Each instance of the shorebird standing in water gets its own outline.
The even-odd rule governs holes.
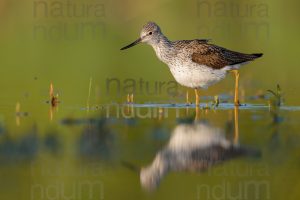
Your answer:
[[[134,46],[140,43],[146,43],[152,46],[154,49],[158,58],[163,62],[168,65],[171,72],[177,82],[182,85],[194,89],[196,97],[196,106],[199,106],[199,96],[198,91],[201,87],[205,89],[225,78],[227,72],[232,71],[235,76],[235,88],[234,103],[236,106],[240,105],[238,95],[239,74],[238,70],[240,66],[246,63],[262,56],[264,54],[258,53],[250,54],[246,54],[233,51],[208,43],[209,41],[200,39],[188,40],[170,41],[161,31],[160,27],[155,22],[148,22],[143,28],[140,34],[140,38],[120,50],[124,50]]]

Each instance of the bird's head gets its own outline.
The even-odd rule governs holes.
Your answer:
[[[162,34],[161,31],[160,27],[155,23],[153,22],[148,22],[148,23],[144,25],[141,31],[140,36],[137,40],[130,44],[120,49],[123,50],[124,50],[134,46],[140,43],[143,43],[154,44],[158,42],[161,35]]]

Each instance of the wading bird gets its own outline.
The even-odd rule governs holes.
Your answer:
[[[209,40],[202,39],[186,40],[170,41],[161,31],[160,27],[155,22],[149,22],[143,26],[140,36],[137,40],[120,50],[124,50],[134,46],[140,43],[146,43],[152,46],[155,51],[158,58],[168,66],[172,74],[177,82],[182,85],[194,89],[196,97],[196,106],[199,106],[199,95],[198,91],[201,87],[205,89],[225,78],[226,74],[230,71],[234,73],[235,77],[235,88],[234,103],[236,106],[240,106],[238,95],[239,74],[238,70],[241,66],[262,56],[262,53],[246,54],[233,51],[209,43]]]

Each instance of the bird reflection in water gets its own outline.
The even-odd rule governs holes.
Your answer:
[[[167,145],[157,153],[152,163],[146,167],[143,167],[140,172],[140,178],[141,184],[144,189],[152,191],[156,189],[162,179],[168,172],[175,171],[186,171],[199,172],[204,171],[216,165],[239,156],[254,156],[259,155],[259,151],[241,147],[238,143],[238,108],[236,107],[234,111],[235,131],[234,129],[235,135],[233,141],[227,140],[222,130],[213,126],[208,123],[199,120],[200,116],[199,109],[196,109],[195,121],[189,124],[180,124],[176,126]]]

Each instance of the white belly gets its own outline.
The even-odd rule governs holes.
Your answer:
[[[177,82],[182,85],[187,87],[194,88],[206,88],[218,82],[224,78],[226,74],[226,70],[215,70],[211,68],[192,63],[188,66],[184,65],[169,66],[171,72]]]

